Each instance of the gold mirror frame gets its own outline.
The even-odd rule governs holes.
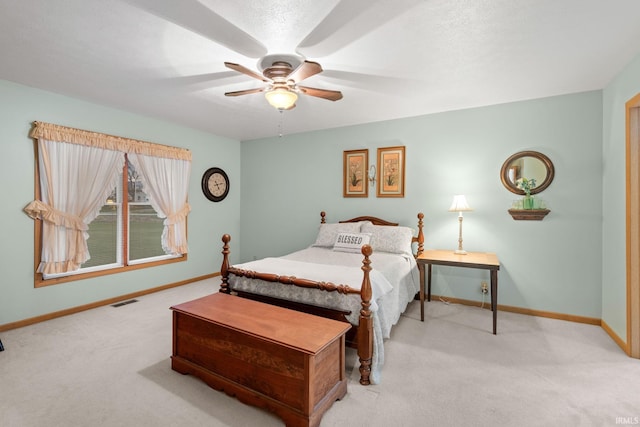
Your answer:
[[[545,190],[552,183],[555,173],[554,166],[550,159],[545,155],[539,152],[533,151],[521,151],[511,156],[503,163],[500,174],[501,180],[506,189],[515,194],[522,195],[526,193],[517,187],[514,181],[510,178],[510,174],[513,174],[517,163],[527,157],[530,157],[541,161],[546,169],[546,177],[543,179],[536,178],[536,187],[531,190],[531,194],[537,194]]]

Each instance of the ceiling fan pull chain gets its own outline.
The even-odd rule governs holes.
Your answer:
[[[280,109],[279,111],[280,115],[278,126],[278,136],[281,138],[283,135],[283,124],[284,110]]]

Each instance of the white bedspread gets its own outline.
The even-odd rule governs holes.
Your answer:
[[[265,258],[253,262],[237,266],[236,267],[243,269],[249,269],[259,272],[265,272],[285,276],[289,276],[324,282],[330,282],[334,284],[343,284],[360,291],[364,272],[360,268],[337,265],[332,265],[330,269],[324,264],[302,261],[293,260],[285,258]],[[377,311],[377,305],[376,301],[382,296],[392,291],[393,287],[381,272],[372,270],[370,273],[370,279],[372,287],[372,292],[371,311]]]
[[[419,290],[419,274],[415,260],[411,256],[377,252],[370,257],[372,270],[370,276],[372,287],[372,298],[371,309],[374,321],[374,351],[372,366],[371,382],[377,384],[380,380],[380,371],[384,361],[384,352],[383,339],[389,338],[391,327],[396,324],[407,305]],[[237,268],[259,272],[290,276],[345,285],[360,290],[363,276],[362,265],[363,256],[358,253],[337,252],[327,248],[311,247],[279,258],[270,258],[234,265]],[[360,295],[343,295],[336,292],[322,292],[317,290],[242,278],[230,275],[229,282],[232,289],[240,290],[318,306],[349,311],[348,320],[355,325],[359,323]]]

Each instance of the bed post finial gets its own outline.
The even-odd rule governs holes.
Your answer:
[[[361,252],[364,256],[362,268],[364,275],[361,290],[361,304],[362,308],[360,312],[359,322],[358,343],[358,353],[360,364],[359,370],[360,372],[360,383],[363,385],[369,385],[373,352],[373,324],[372,313],[370,310],[370,304],[372,296],[372,289],[369,274],[371,270],[371,265],[370,257],[373,251],[371,246],[367,244],[362,246]]]
[[[421,212],[417,214],[418,220],[418,238],[417,242],[418,242],[417,256],[421,255],[423,253],[424,249],[424,241],[423,226],[423,222],[424,214]]]
[[[230,290],[228,282],[228,278],[229,260],[228,256],[230,252],[229,245],[231,238],[230,234],[224,234],[222,237],[222,242],[224,243],[222,252],[223,256],[223,259],[220,272],[222,278],[220,288],[220,292],[229,294]]]
[[[320,215],[321,217],[321,224],[325,224],[326,223],[325,216],[326,216],[326,212],[325,211],[321,211]]]

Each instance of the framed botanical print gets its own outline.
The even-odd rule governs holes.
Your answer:
[[[343,197],[368,197],[368,182],[367,178],[368,166],[368,149],[354,150],[344,151],[343,160]]]
[[[377,197],[404,197],[405,183],[405,146],[390,147],[378,148],[377,153],[377,166],[378,174]]]

